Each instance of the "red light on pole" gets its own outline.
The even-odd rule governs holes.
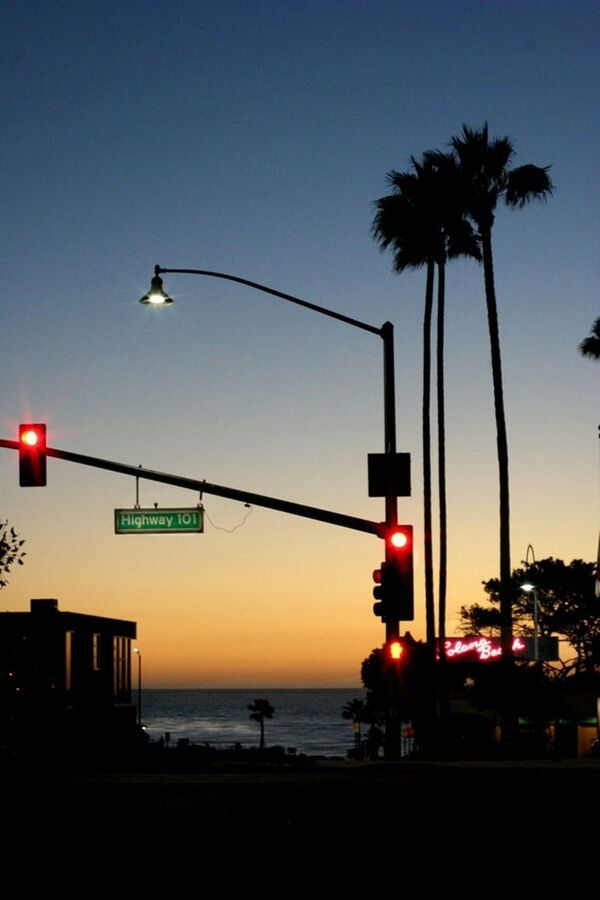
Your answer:
[[[390,536],[389,540],[393,547],[398,548],[398,549],[406,546],[408,542],[408,538],[407,534],[403,531],[394,531]]]
[[[397,662],[401,661],[404,654],[404,647],[403,643],[399,640],[391,640],[387,645],[388,656],[392,661]]]
[[[19,426],[19,480],[20,486],[46,486],[46,425],[42,423],[26,423]]]
[[[411,525],[399,525],[390,529],[386,536],[386,578],[389,583],[389,591],[392,598],[397,619],[401,621],[414,621],[414,587],[413,564],[413,529]]]
[[[408,553],[412,548],[412,526],[404,525],[395,527],[388,532],[386,540],[392,553],[400,551],[405,548]]]
[[[28,429],[24,430],[21,434],[20,440],[25,444],[32,447],[37,445],[39,441],[39,436],[38,431],[33,428],[29,427]]]

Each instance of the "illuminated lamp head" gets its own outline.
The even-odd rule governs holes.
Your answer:
[[[174,302],[164,290],[163,287],[163,281],[157,272],[153,278],[152,277],[150,290],[139,300],[140,303],[145,305],[162,306],[168,305]]]

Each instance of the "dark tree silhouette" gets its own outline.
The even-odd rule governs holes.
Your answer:
[[[9,526],[8,521],[0,521],[0,588],[5,587],[9,581],[7,577],[13,564],[24,565],[23,557],[27,554],[22,550],[25,541],[19,537],[14,528]]]
[[[546,199],[554,190],[546,168],[529,164],[510,170],[509,165],[514,153],[513,144],[507,137],[490,139],[486,122],[480,130],[474,130],[465,125],[461,135],[452,138],[451,144],[457,159],[462,178],[462,188],[468,214],[477,228],[482,252],[491,355],[499,473],[500,567],[500,613],[502,620],[502,641],[505,658],[510,660],[512,627],[511,600],[509,477],[508,452],[497,305],[494,278],[492,243],[492,231],[497,203],[502,197],[507,206],[521,208],[530,201]]]
[[[432,647],[435,639],[435,622],[432,543],[431,446],[431,429],[430,414],[431,392],[431,332],[435,263],[434,253],[422,237],[427,228],[421,197],[426,191],[419,179],[416,171],[405,173],[393,171],[388,174],[388,180],[393,188],[393,193],[377,201],[377,212],[373,225],[373,233],[382,250],[392,247],[394,252],[394,270],[399,273],[409,269],[416,269],[426,266],[426,279],[423,330],[423,389],[422,414],[423,469],[425,602],[427,643]]]
[[[355,746],[355,753],[358,759],[360,755],[362,737],[361,732],[361,724],[367,721],[368,718],[366,708],[366,704],[364,699],[355,698],[345,704],[342,710],[342,718],[352,721],[353,725],[353,729]]]
[[[445,631],[446,555],[445,417],[444,358],[445,261],[461,256],[481,257],[472,227],[465,217],[465,208],[462,199],[462,186],[454,157],[440,152],[427,152],[421,162],[411,157],[412,171],[405,173],[393,171],[387,176],[394,193],[378,200],[373,232],[382,249],[392,246],[394,253],[394,267],[397,272],[427,266],[423,331],[423,393],[422,416],[423,449],[424,523],[424,548],[427,643],[431,651],[435,641],[435,624],[432,540],[431,451],[430,397],[431,393],[431,332],[433,305],[434,273],[436,265],[438,270],[437,361],[438,459],[440,518],[439,626],[442,635]]]
[[[592,326],[590,335],[583,340],[579,346],[580,353],[585,357],[598,360],[600,357],[600,318],[595,320]]]
[[[262,750],[265,746],[265,738],[264,719],[272,719],[275,713],[275,709],[270,703],[268,699],[260,698],[253,701],[247,708],[251,713],[249,718],[253,721],[258,721],[260,728],[260,739],[259,748]]]
[[[539,631],[541,636],[557,635],[566,639],[575,651],[575,657],[553,666],[552,673],[563,677],[572,673],[593,672],[596,665],[600,663],[600,619],[594,587],[596,565],[576,558],[567,565],[563,560],[550,557],[514,570],[511,577],[513,596],[513,614],[515,631],[527,635],[533,634],[533,594],[522,590],[522,585],[528,582],[536,587],[538,607]],[[499,610],[501,585],[499,579],[493,578],[483,583],[490,606],[475,604],[462,607],[460,613],[461,630],[466,634],[499,633],[501,621]]]

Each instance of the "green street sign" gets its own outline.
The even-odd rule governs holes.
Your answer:
[[[171,508],[167,509],[151,508],[115,509],[115,534],[156,534],[199,533],[203,532],[203,510],[200,506],[191,508]]]

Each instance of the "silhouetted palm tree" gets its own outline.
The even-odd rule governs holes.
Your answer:
[[[425,210],[427,205],[424,198],[428,195],[427,186],[418,177],[418,163],[412,159],[414,171],[405,173],[391,171],[387,177],[393,188],[393,193],[376,201],[377,211],[373,224],[373,233],[382,250],[392,247],[394,254],[394,268],[397,273],[426,266],[425,302],[423,326],[423,388],[422,411],[423,468],[425,603],[427,642],[432,649],[435,639],[435,625],[432,540],[431,451],[430,400],[431,392],[431,331],[435,262],[435,254],[426,237],[429,227]]]
[[[361,729],[361,724],[366,721],[366,704],[364,699],[355,698],[345,704],[342,710],[342,718],[352,721],[355,747],[355,752],[358,758],[360,754],[362,740]]]
[[[250,719],[259,723],[260,729],[260,739],[259,748],[262,750],[265,746],[265,741],[264,720],[273,718],[275,710],[268,700],[269,699],[260,698],[254,700],[253,704],[248,705],[247,709],[251,712]]]
[[[436,343],[438,450],[439,538],[438,630],[438,637],[442,655],[446,632],[447,546],[447,520],[445,448],[445,273],[447,260],[463,256],[481,259],[478,243],[472,227],[466,217],[461,178],[455,159],[452,155],[435,151],[426,153],[424,157],[433,171],[432,188],[435,200],[434,219],[438,233],[438,247],[436,258],[438,276],[437,307],[437,338]]]
[[[595,359],[600,359],[600,318],[595,320],[592,326],[590,335],[583,340],[579,346],[579,350],[584,357]]]
[[[503,624],[502,633],[503,653],[510,658],[512,630],[508,449],[505,417],[500,344],[491,237],[497,203],[501,197],[509,207],[522,207],[532,200],[546,199],[554,190],[546,168],[529,164],[509,170],[509,165],[514,153],[513,144],[507,137],[490,139],[486,122],[480,130],[474,130],[465,125],[461,136],[452,137],[451,145],[456,155],[463,179],[464,198],[469,216],[477,227],[482,250],[487,310],[491,352],[499,473],[500,537],[500,611]]]
[[[479,257],[479,251],[470,223],[466,221],[461,201],[460,182],[454,157],[448,154],[428,151],[420,162],[411,157],[412,171],[407,173],[392,172],[387,176],[394,189],[394,193],[377,201],[378,210],[373,226],[374,235],[384,250],[391,245],[394,250],[394,269],[399,272],[412,268],[427,267],[423,337],[423,406],[422,410],[423,448],[425,586],[427,639],[429,647],[433,649],[435,638],[432,543],[430,391],[431,373],[431,331],[433,304],[434,268],[438,270],[437,365],[438,457],[440,509],[440,562],[439,613],[441,634],[445,631],[446,549],[445,425],[444,346],[445,267],[447,259],[465,255]]]

